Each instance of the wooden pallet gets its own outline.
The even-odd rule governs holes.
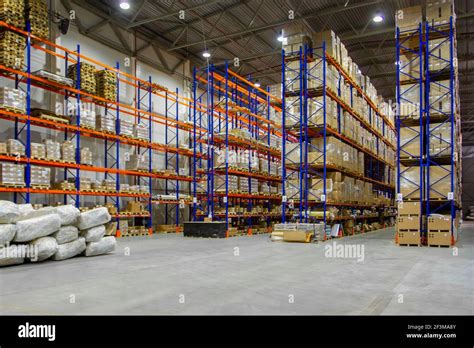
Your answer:
[[[428,244],[429,247],[433,247],[444,248],[448,248],[451,246],[449,245],[436,245]]]
[[[47,190],[51,189],[51,185],[34,184],[32,184],[31,183],[30,188],[34,189]]]
[[[27,186],[24,184],[20,184],[4,183],[0,183],[0,187],[11,188],[24,188]]]
[[[23,110],[16,108],[4,105],[0,105],[0,109],[4,109],[5,110],[13,113],[24,114],[25,112],[25,110]],[[1,62],[1,57],[0,59],[0,64]]]
[[[399,246],[408,246],[417,247],[421,247],[421,244],[399,244]]]
[[[35,117],[39,117],[38,118],[54,122],[56,122],[64,124],[69,124],[69,120],[68,119],[56,116],[49,115],[43,114],[42,114],[38,116]]]

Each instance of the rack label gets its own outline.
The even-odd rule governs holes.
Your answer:
[[[185,204],[183,199],[180,199],[179,203],[179,207],[180,209],[184,209],[185,208]]]
[[[195,203],[196,205],[197,201],[197,197],[193,197],[193,203]]]
[[[294,208],[294,201],[292,198],[289,202],[289,208],[292,209]]]
[[[288,196],[284,195],[282,197],[282,202],[286,203],[287,201],[287,197]]]
[[[448,200],[454,200],[454,193],[452,192],[448,192],[447,196],[448,198]]]
[[[397,196],[397,200],[398,202],[402,202],[403,200],[403,194],[402,193],[398,193]]]
[[[223,202],[226,203],[228,202],[228,197],[226,196],[223,197]]]
[[[321,202],[325,202],[326,200],[326,195],[322,194],[324,195],[321,195]]]

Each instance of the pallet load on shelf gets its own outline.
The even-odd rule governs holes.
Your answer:
[[[20,164],[6,163],[0,163],[1,168],[0,171],[0,185],[4,186],[23,187],[25,186],[25,179],[24,175],[25,170],[25,166]]]
[[[128,161],[126,159],[125,166],[126,171],[127,170],[140,171],[148,171],[149,167],[149,159],[148,155],[144,154],[131,154]]]
[[[93,164],[93,158],[92,151],[87,147],[82,147],[80,151],[80,156],[81,164],[86,165],[92,166]]]
[[[31,158],[40,159],[46,159],[46,148],[45,144],[37,143],[31,143]]]
[[[43,141],[45,145],[46,153],[46,159],[48,160],[59,161],[61,158],[61,147],[59,142],[54,141],[50,139],[44,139]]]
[[[0,108],[23,114],[25,113],[26,109],[26,94],[21,90],[8,87],[0,87]],[[0,64],[3,64],[1,60],[3,56],[0,55]]]
[[[39,37],[43,39],[49,39],[49,14],[47,5],[45,1],[41,0],[26,0],[26,4],[25,4],[28,15],[28,18],[30,22],[31,32],[34,35]]]
[[[8,68],[18,70],[22,70],[25,56],[24,52],[25,50],[26,41],[24,37],[13,32],[9,31],[2,31],[0,34],[0,64]]]
[[[10,25],[14,26],[18,28],[25,28],[25,18],[24,16],[25,4],[23,0],[0,0],[0,20]]]
[[[452,218],[450,215],[436,214],[432,214],[427,217],[427,226],[428,234],[427,232],[428,239],[427,237],[428,246],[439,247],[449,247],[457,241],[458,235],[458,230],[459,226],[456,220],[452,225]],[[453,228],[450,226],[453,225]]]
[[[93,65],[83,62],[81,62],[79,67],[80,71],[80,90],[86,92],[90,94],[96,94],[96,89],[95,68]],[[74,80],[74,87],[77,83],[77,63],[69,66],[68,69],[67,76]],[[93,124],[95,124],[95,118],[94,116]]]
[[[31,165],[31,171],[30,178],[31,176],[30,186],[34,188],[49,189],[51,186],[51,168],[49,167],[35,166]]]
[[[72,79],[44,70],[43,71],[42,69],[31,73],[33,74],[32,75],[39,77],[58,84],[67,86],[71,87],[74,87],[74,82]],[[48,85],[48,87],[56,88],[55,87],[55,86]],[[42,84],[42,82],[38,81],[35,83]]]
[[[308,243],[314,241],[321,241],[325,233],[324,230],[324,224],[320,223],[313,224],[313,223],[288,223],[284,224],[275,224],[273,230],[271,234],[271,241],[299,242]]]
[[[74,143],[71,141],[64,141],[61,145],[61,160],[67,163],[76,163],[76,151]]]
[[[103,114],[97,114],[96,117],[96,130],[104,132],[114,134],[116,133],[116,117],[107,113],[108,114],[101,115]]]
[[[96,92],[97,96],[98,96],[111,101],[116,101],[117,97],[117,75],[114,71],[106,70],[100,70],[95,72],[96,86]]]
[[[25,147],[21,141],[14,139],[8,139],[6,142],[7,150],[7,154],[11,156],[25,156]]]
[[[150,132],[149,126],[142,124],[134,124],[134,128],[133,133],[136,138],[147,141],[149,140],[149,136]]]
[[[133,122],[125,121],[127,120],[120,119],[120,135],[128,137],[134,137],[134,126]]]
[[[49,206],[36,209],[30,204],[22,204],[18,205],[9,201],[0,201],[0,246],[9,249],[0,255],[0,266],[5,266],[21,264],[27,260],[31,262],[42,262],[49,259],[57,261],[71,258],[79,255],[92,256],[105,254],[115,251],[116,243],[114,236],[105,236],[106,227],[111,218],[105,207],[89,210],[81,213],[78,209],[71,205],[65,205],[53,207]],[[18,252],[19,248],[26,251],[34,248],[38,252],[25,254]]]

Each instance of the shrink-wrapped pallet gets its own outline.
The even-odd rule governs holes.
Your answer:
[[[11,163],[0,163],[1,168],[0,169],[0,183],[4,185],[12,185],[17,186],[15,185],[23,186],[25,185],[24,172],[24,165]]]
[[[30,170],[31,170],[31,174],[30,185],[35,186],[40,186],[44,188],[49,188],[51,185],[51,167],[35,166],[31,165]]]
[[[76,161],[76,151],[74,143],[71,141],[64,141],[61,145],[61,157],[63,161],[68,162],[75,163]]]
[[[60,143],[52,140],[50,139],[46,139],[42,142],[44,142],[46,150],[46,158],[50,160],[60,160],[61,158],[61,150]]]

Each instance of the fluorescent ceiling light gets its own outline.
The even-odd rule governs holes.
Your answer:
[[[120,4],[120,7],[125,10],[128,10],[130,8],[130,4],[126,1],[122,1]]]
[[[373,17],[373,21],[376,23],[379,23],[383,21],[384,19],[383,15],[379,14],[377,14]]]
[[[208,58],[212,55],[207,51],[205,51],[202,53],[203,57]]]
[[[261,85],[257,80],[254,84],[255,87],[260,88],[261,86]]]

